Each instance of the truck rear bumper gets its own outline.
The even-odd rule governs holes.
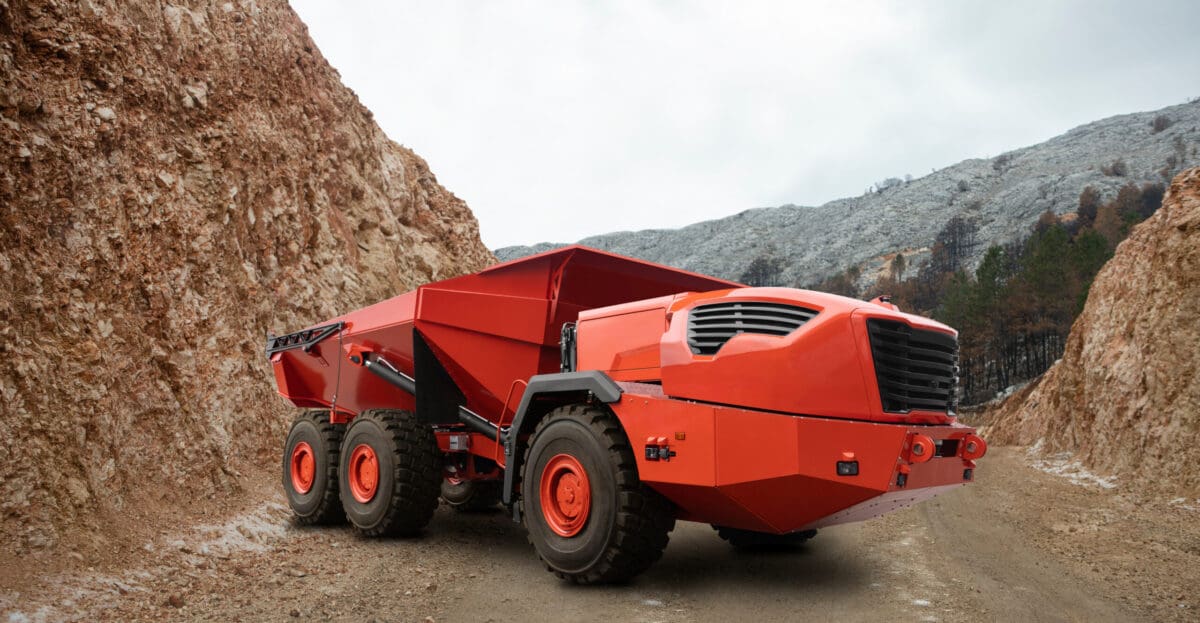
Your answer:
[[[679,510],[679,518],[757,531],[782,533],[868,519],[921,501],[972,481],[974,461],[963,457],[964,438],[975,433],[972,428],[958,424],[936,426],[893,424],[772,413],[665,398],[653,385],[625,384],[622,400],[612,405],[635,448],[641,480],[671,500]],[[923,435],[936,444],[925,456],[914,455],[913,446]]]

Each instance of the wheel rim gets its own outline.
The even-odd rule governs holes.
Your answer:
[[[572,537],[579,533],[586,523],[590,509],[590,484],[586,472],[581,464],[575,457],[565,454],[560,454],[551,458],[543,470],[540,482],[540,499],[542,511],[547,524],[553,532],[563,537]]]
[[[351,454],[348,466],[348,477],[349,485],[353,498],[360,503],[366,503],[372,501],[378,487],[379,475],[379,468],[377,455],[372,447],[366,444],[360,444],[354,448]]]
[[[292,450],[290,461],[290,474],[292,487],[298,494],[306,494],[311,490],[315,477],[315,457],[312,447],[306,442],[300,442]]]

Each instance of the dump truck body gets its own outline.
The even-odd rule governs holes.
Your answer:
[[[955,331],[929,319],[901,313],[885,301],[868,302],[790,288],[756,288],[580,247],[569,247],[438,282],[267,343],[280,393],[298,407],[328,409],[328,426],[344,426],[361,414],[384,410],[406,413],[433,432],[448,482],[495,482],[499,498],[520,514],[525,455],[558,451],[536,440],[548,422],[567,437],[579,433],[554,418],[583,418],[611,418],[618,432],[595,423],[598,439],[632,455],[636,465],[625,465],[647,489],[669,502],[671,516],[755,534],[809,534],[815,528],[872,517],[968,483],[987,444],[953,417],[957,351]],[[530,532],[569,542],[588,525],[594,495],[604,489],[594,467],[565,450],[538,462],[542,487],[533,504],[540,528]],[[559,574],[574,579],[618,577],[585,565],[576,570],[556,540],[538,551]],[[292,462],[285,456],[285,489],[289,474],[305,473],[293,450]],[[347,464],[352,488],[356,469],[371,469],[371,463]]]

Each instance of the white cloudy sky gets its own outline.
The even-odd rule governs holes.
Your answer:
[[[784,204],[812,205],[858,193],[883,177],[922,174],[969,157],[984,157],[1043,140],[1098,117],[1175,105],[1200,94],[1200,53],[1194,41],[1200,2],[1007,1],[1003,2],[764,2],[602,1],[484,2],[361,0],[291,0],[322,51],[371,110],[387,134],[425,157],[443,184],[468,202],[478,218],[488,247],[570,240],[615,230],[679,226],[756,207]]]

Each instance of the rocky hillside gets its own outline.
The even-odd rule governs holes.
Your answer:
[[[1200,163],[1200,101],[1155,111],[1118,116],[1087,124],[1040,144],[1015,150],[990,159],[971,159],[905,183],[897,179],[894,186],[858,197],[836,200],[818,207],[788,206],[748,210],[723,219],[698,223],[676,230],[650,230],[604,234],[580,240],[581,244],[736,280],[756,257],[770,252],[785,258],[784,284],[811,284],[853,265],[862,265],[865,279],[877,274],[896,252],[904,252],[913,267],[923,262],[938,231],[954,216],[962,215],[979,223],[978,245],[973,260],[981,259],[987,245],[1024,237],[1040,214],[1050,209],[1060,214],[1076,211],[1081,190],[1091,184],[1108,200],[1127,182],[1164,182],[1188,165]],[[506,247],[495,252],[504,261],[561,245],[545,243],[530,247]]]
[[[1073,325],[1063,357],[1036,384],[1009,399],[992,414],[987,438],[994,443],[1037,444],[1051,452],[1071,452],[1087,467],[1136,482],[1140,487],[1200,498],[1200,350],[1200,258],[1200,167],[1181,173],[1171,185],[1162,208],[1133,231],[1093,282],[1084,310]]]
[[[173,506],[235,490],[246,466],[274,465],[290,411],[277,397],[262,351],[267,330],[292,330],[435,279],[478,269],[494,259],[479,240],[476,221],[464,203],[439,185],[422,159],[388,139],[314,46],[303,24],[284,0],[44,0],[0,0],[0,356],[0,541],[8,554],[49,547],[98,525],[132,525],[125,509]]]

